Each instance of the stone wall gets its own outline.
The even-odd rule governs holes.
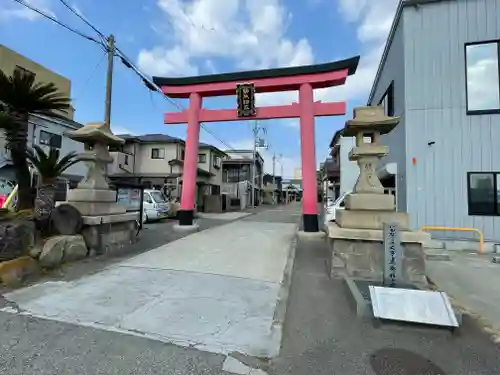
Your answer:
[[[0,262],[17,258],[23,255],[27,255],[31,247],[35,246],[35,236],[36,230],[34,221],[21,219],[19,220],[7,220],[0,220]]]
[[[349,276],[357,279],[376,280],[383,281],[384,263],[384,246],[382,242],[374,241],[355,240],[331,239],[331,246],[333,250],[330,267],[331,272],[331,276]],[[427,282],[425,274],[425,256],[422,245],[417,243],[402,243],[403,257],[402,277],[405,283],[414,284],[425,285]]]

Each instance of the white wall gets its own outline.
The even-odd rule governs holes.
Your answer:
[[[137,149],[136,164],[136,169],[135,173],[139,175],[142,174],[163,174],[167,175],[171,173],[171,167],[169,164],[169,160],[178,159],[178,143],[141,143]],[[151,159],[152,148],[165,149],[164,158],[160,159]]]
[[[70,131],[76,130],[76,128],[72,128],[65,126],[60,120],[43,118],[38,116],[30,116],[28,146],[30,146],[34,143],[44,148],[48,151],[48,146],[41,145],[39,142],[40,138],[40,133],[42,130],[53,134],[61,135],[62,139],[60,151],[60,155],[63,156],[72,151],[79,153],[84,152],[84,144],[80,142],[76,142],[68,137],[64,134]],[[87,169],[85,164],[80,162],[74,165],[64,172],[68,174],[80,176],[85,176]]]
[[[350,161],[348,156],[350,151],[355,145],[355,137],[339,137],[340,147],[339,151],[340,161],[340,196],[344,193],[352,191],[357,181],[359,174],[359,170],[358,166],[356,162]]]

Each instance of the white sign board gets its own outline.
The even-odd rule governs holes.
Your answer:
[[[382,287],[374,286],[369,287],[374,317],[384,319],[452,327],[458,327],[458,323],[450,302],[446,294],[441,292]]]

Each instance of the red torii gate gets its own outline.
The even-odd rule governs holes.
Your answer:
[[[175,113],[165,113],[164,124],[173,124],[188,123],[187,131],[181,202],[181,209],[179,213],[179,225],[184,226],[193,225],[196,185],[200,122],[212,122],[290,118],[300,117],[301,156],[303,188],[303,230],[307,232],[319,232],[318,219],[314,116],[346,115],[346,102],[323,103],[319,101],[314,103],[313,89],[343,85],[349,75],[353,75],[358,67],[359,56],[349,59],[325,64],[211,75],[175,78],[153,77],[154,83],[161,87],[164,95],[173,98],[189,98],[189,106],[187,110]],[[237,84],[251,83],[257,93],[263,93],[299,90],[299,102],[286,105],[262,107],[256,109],[250,116],[240,117],[236,109],[212,110],[202,108],[202,97],[236,95]]]

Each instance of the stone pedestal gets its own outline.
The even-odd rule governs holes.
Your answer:
[[[106,123],[91,123],[67,135],[71,138],[85,143],[86,151],[79,155],[80,160],[86,162],[88,166],[87,175],[77,188],[68,192],[67,203],[78,209],[82,216],[83,224],[82,232],[86,244],[91,252],[98,254],[113,252],[134,241],[136,237],[139,213],[133,212],[127,213],[126,208],[116,204],[117,192],[110,189],[106,179],[106,165],[113,161],[108,150],[108,145],[120,144],[124,142],[122,139],[113,135]]]
[[[430,237],[427,233],[421,232],[409,231],[409,217],[406,212],[395,212],[395,200],[393,196],[384,194],[384,188],[376,174],[376,169],[379,159],[387,155],[389,150],[387,146],[380,145],[380,136],[389,132],[398,124],[399,118],[385,116],[383,107],[361,107],[354,110],[354,119],[347,121],[343,136],[356,136],[356,145],[349,154],[349,160],[357,162],[360,172],[357,182],[351,194],[346,197],[344,210],[336,211],[336,223],[329,223],[327,228],[331,252],[328,268],[331,276],[344,276],[377,282],[383,282],[385,258],[383,239],[383,223],[397,223],[401,231],[400,235],[402,251],[402,282],[408,284],[426,285],[425,260],[423,245]],[[371,138],[371,143],[365,143],[366,136]]]

